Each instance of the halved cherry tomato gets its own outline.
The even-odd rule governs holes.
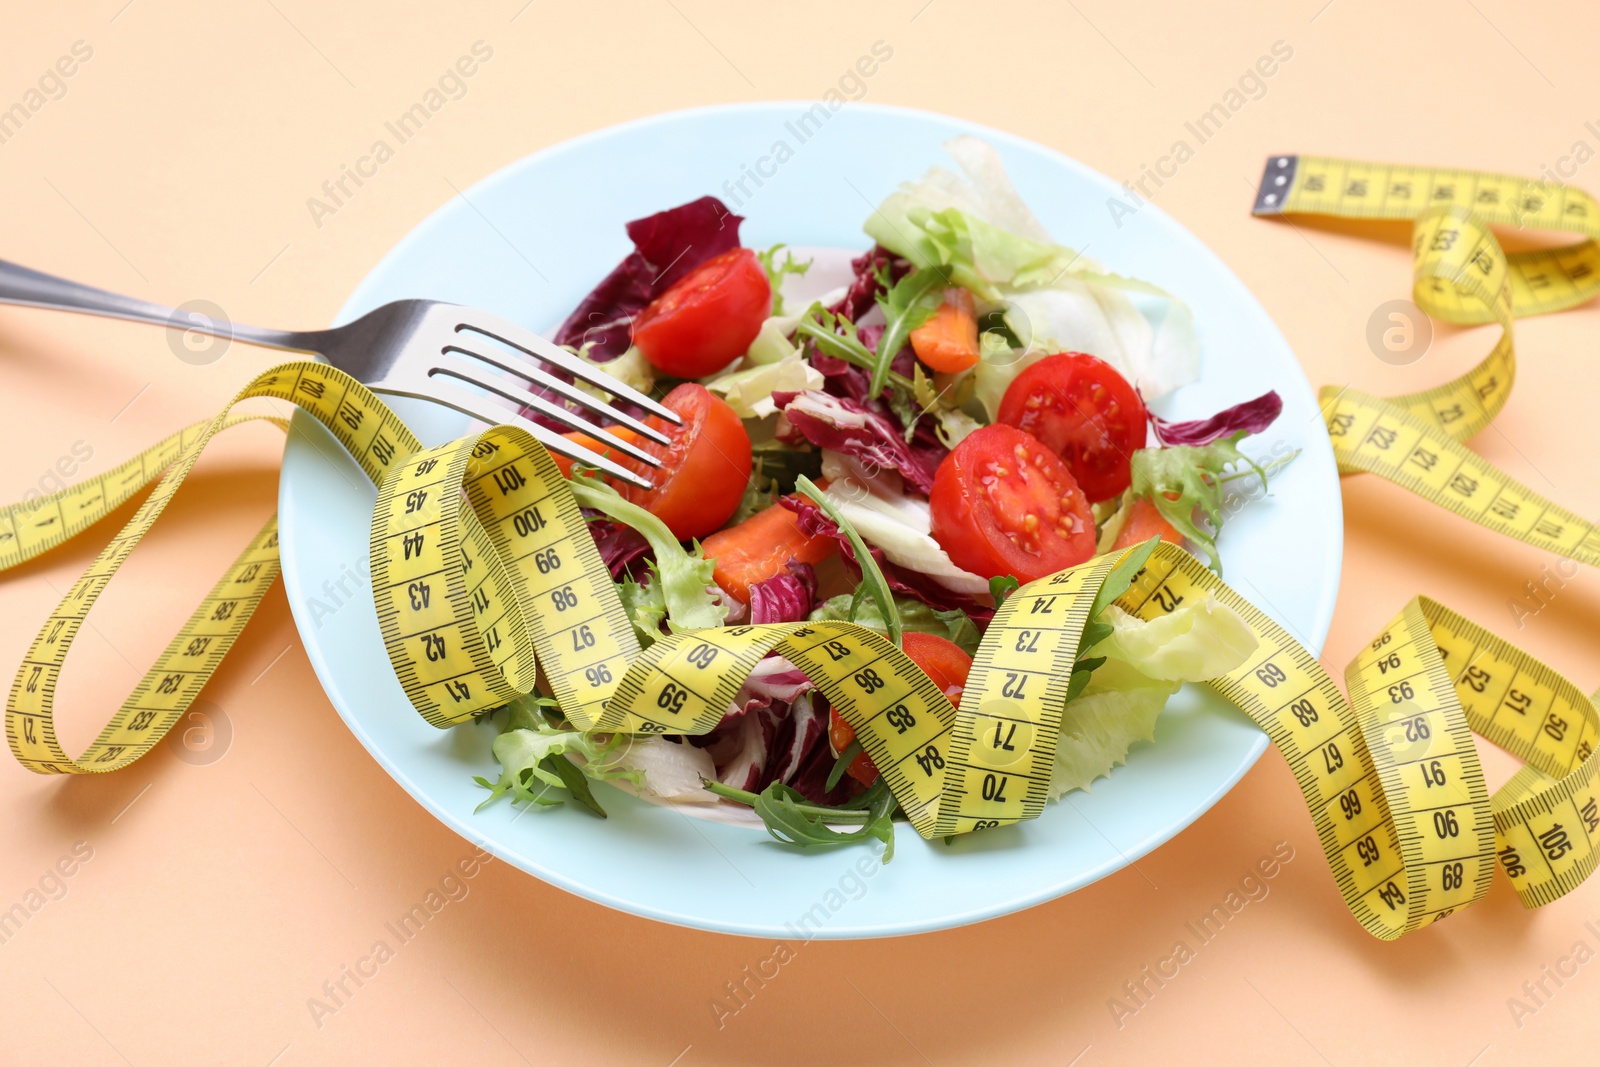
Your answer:
[[[700,378],[722,369],[750,348],[771,308],[771,287],[765,271],[752,249],[736,248],[710,259],[670,287],[634,319],[631,329],[632,342],[652,365],[666,374],[683,378]]]
[[[925,671],[954,704],[958,704],[972,665],[972,657],[950,640],[932,633],[909,631],[902,634],[902,650]]]
[[[1005,391],[996,420],[1032,434],[1063,459],[1089,500],[1098,501],[1112,498],[1129,488],[1131,455],[1147,443],[1148,413],[1136,390],[1113,367],[1089,354],[1066,353],[1048,356],[1023,370]]]
[[[621,453],[612,453],[612,447],[604,438],[609,434],[627,443],[636,444],[641,440],[635,432],[624,427],[612,426],[596,432],[592,435],[577,431],[565,433],[563,437],[579,446],[606,458],[624,458]],[[574,461],[552,451],[551,456],[560,470],[563,477],[571,478],[571,471]]]
[[[817,564],[838,552],[838,543],[834,538],[822,535],[809,537],[800,531],[798,514],[778,503],[757,513],[738,525],[712,533],[701,543],[704,557],[715,561],[714,576],[718,587],[748,605],[752,585],[781,573],[790,561]]]
[[[953,373],[966,370],[979,362],[980,354],[977,319],[972,295],[966,289],[952,288],[945,291],[944,301],[929,319],[911,332],[910,338],[916,357],[933,371]]]
[[[957,566],[984,577],[1013,575],[1023,584],[1087,560],[1095,553],[1096,530],[1086,498],[1063,461],[1034,437],[1011,426],[998,423],[975,430],[937,468],[930,496],[932,535]]]
[[[919,632],[905,632],[902,636],[902,647],[906,654],[933,679],[954,705],[959,703],[973,659],[953,642],[934,634]],[[835,752],[843,752],[855,738],[855,729],[834,708],[830,713],[829,738]],[[848,774],[863,785],[870,785],[879,777],[879,772],[868,755],[864,752],[855,758],[847,769]]]
[[[654,470],[622,460],[652,480],[655,488],[646,490],[631,486],[623,487],[624,497],[657,515],[680,540],[702,537],[720,528],[737,508],[747,484],[752,466],[752,445],[740,418],[727,403],[696,383],[682,383],[671,391],[661,403],[681,417],[682,425],[672,425],[653,415],[648,423],[669,436],[670,443],[664,446],[641,438],[638,445],[656,456],[662,465]]]
[[[1158,535],[1163,540],[1180,546],[1184,545],[1184,538],[1162,515],[1152,501],[1143,497],[1137,497],[1128,505],[1129,512],[1112,545],[1113,551],[1141,544]]]

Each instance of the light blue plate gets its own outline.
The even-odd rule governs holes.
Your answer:
[[[996,145],[1019,192],[1058,240],[1181,295],[1194,309],[1204,351],[1204,378],[1159,406],[1166,417],[1197,417],[1274,387],[1286,401],[1282,416],[1251,451],[1303,450],[1265,499],[1255,499],[1229,519],[1222,543],[1228,581],[1317,651],[1333,611],[1341,557],[1342,523],[1335,465],[1313,394],[1285,340],[1243,284],[1193,236],[1151,204],[1115,224],[1106,203],[1122,192],[1115,183],[1071,159],[1005,133],[926,113],[851,103],[800,142],[798,118],[810,104],[777,102],[675,113],[608,129],[550,148],[499,171],[435,212],[387,255],[345,303],[341,323],[391,299],[425,297],[480,306],[538,330],[550,330],[628,250],[623,222],[707,194],[742,199],[745,245],[867,246],[859,226],[874,203],[933,163],[949,164],[941,142],[969,131]],[[316,673],[351,730],[390,774],[437,818],[501,858],[557,886],[615,908],[686,926],[756,936],[868,937],[936,930],[1001,915],[1060,896],[1117,870],[1174,836],[1217,801],[1260,756],[1268,740],[1245,716],[1209,691],[1190,686],[1161,715],[1156,743],[1136,746],[1126,767],[1029,823],[945,842],[926,842],[902,825],[893,862],[880,868],[867,848],[805,853],[775,844],[761,829],[698,819],[600,786],[605,822],[570,807],[524,813],[503,802],[474,815],[484,793],[471,776],[496,774],[487,726],[437,732],[412,710],[387,662],[369,592],[349,577],[367,574],[369,513],[376,494],[329,433],[299,413],[286,449],[280,493],[284,575],[294,615]],[[416,402],[394,406],[428,445],[460,436],[467,424],[452,412]],[[725,185],[758,168],[772,175],[740,192]],[[780,140],[794,153],[779,166],[770,161]],[[1235,205],[1243,226],[1247,197]]]

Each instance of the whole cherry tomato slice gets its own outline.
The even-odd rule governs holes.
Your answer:
[[[752,249],[736,248],[710,259],[670,287],[635,317],[631,327],[632,342],[652,365],[666,374],[682,378],[699,378],[717,372],[746,352],[771,309],[771,288],[765,271]]]
[[[1096,531],[1086,497],[1062,460],[1031,435],[1003,423],[980,428],[965,438],[937,469],[930,495],[932,535],[957,566],[984,577],[1012,575],[1023,584],[1087,560],[1095,553]]]
[[[633,468],[652,480],[654,488],[646,490],[631,486],[622,487],[625,497],[659,517],[679,540],[703,537],[721,527],[733,514],[743,496],[752,467],[752,445],[741,420],[727,403],[696,383],[682,383],[671,391],[661,403],[681,417],[682,425],[672,425],[653,415],[648,423],[669,436],[671,442],[665,446],[640,438],[638,444],[661,460],[661,467],[653,469],[627,461]]]
[[[907,632],[902,635],[902,647],[906,654],[934,680],[953,704],[958,704],[972,663],[971,657],[953,642],[933,634],[918,632]],[[843,752],[855,738],[855,729],[833,709],[830,714],[829,738],[835,752]],[[863,785],[870,785],[879,777],[879,771],[864,751],[855,758],[847,769],[848,774]]]
[[[1090,501],[1110,499],[1130,487],[1130,465],[1132,453],[1147,444],[1148,413],[1136,390],[1113,367],[1089,354],[1067,353],[1048,356],[1023,370],[1005,391],[996,420],[1032,434],[1061,457]]]

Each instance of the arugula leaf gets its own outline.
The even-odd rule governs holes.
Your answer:
[[[875,397],[882,391],[888,379],[890,363],[910,337],[911,332],[933,315],[942,300],[942,290],[948,283],[946,273],[937,267],[908,273],[892,286],[877,296],[877,301],[885,316],[886,327],[878,342],[868,396]]]
[[[819,303],[814,303],[804,314],[796,327],[796,335],[810,340],[817,351],[873,372],[877,366],[877,356],[860,341],[855,324],[850,320],[830,313]],[[911,379],[888,370],[886,381],[908,391],[912,388]]]
[[[715,601],[709,591],[714,582],[715,561],[704,558],[696,541],[692,553],[682,546],[660,519],[645,509],[623,499],[616,490],[575,467],[568,487],[581,505],[597,511],[638,531],[650,545],[654,556],[652,586],[660,586],[666,617],[674,630],[683,630],[723,626],[728,609]]]
[[[1069,684],[1064,702],[1069,703],[1083,693],[1092,677],[1094,671],[1105,664],[1107,657],[1093,657],[1078,660],[1075,664],[1069,679]]]
[[[705,788],[714,794],[752,806],[774,840],[802,847],[833,846],[860,842],[873,837],[884,842],[886,848],[880,861],[886,864],[892,860],[894,845],[893,813],[896,807],[895,799],[881,778],[847,806],[833,807],[811,804],[795,789],[775,780],[758,795],[705,779]],[[835,831],[828,823],[861,824],[857,830]]]
[[[990,579],[990,593],[995,602],[996,608],[1000,607],[1009,596],[1019,588],[1020,584],[1016,577],[1009,575],[999,575]]]
[[[889,640],[897,646],[901,644],[903,628],[894,598],[878,564],[860,536],[832,501],[808,478],[802,475],[797,480],[796,487],[831,520],[848,539],[862,574],[862,580],[857,592],[864,588],[876,603]]]
[[[1082,632],[1066,697],[1069,702],[1082,693],[1088,684],[1094,671],[1105,663],[1105,656],[1085,658],[1086,653],[1112,635],[1115,627],[1101,617],[1113,602],[1125,593],[1145,565],[1160,539],[1157,535],[1127,551],[1109,573],[1101,585],[1091,606],[1089,619]]]
[[[601,818],[606,818],[607,814],[595,798],[589,786],[587,775],[564,754],[553,754],[540,763],[541,767],[554,772],[575,800]]]
[[[838,784],[850,765],[863,751],[863,747],[858,739],[854,739],[838,755],[825,783],[825,791],[831,792]]]
[[[786,252],[784,262],[780,264],[776,262],[777,253],[786,248],[785,244],[779,243],[764,251],[758,251],[756,255],[767,276],[772,296],[771,317],[783,316],[783,300],[780,290],[783,276],[787,274],[804,276],[815,261],[809,260],[801,264],[795,261],[791,252]]]
[[[971,617],[964,611],[958,608],[945,611],[935,611],[934,615],[947,629],[945,636],[970,656],[975,654],[981,639],[981,635]]]
[[[1259,477],[1264,491],[1267,486],[1266,471],[1238,449],[1238,443],[1248,432],[1239,432],[1204,446],[1177,446],[1136,450],[1131,460],[1132,494],[1148,498],[1168,522],[1207,554],[1210,568],[1220,576],[1223,570],[1215,539],[1223,520],[1223,479],[1229,467],[1236,464],[1246,465]],[[1194,513],[1198,508],[1211,528],[1205,529],[1195,522]]]
[[[1107,628],[1092,640],[1088,640],[1089,628],[1084,630],[1085,638],[1080,643],[1080,654],[1096,644],[1111,632],[1109,624],[1098,621],[1104,610],[1128,590],[1153,553],[1160,540],[1160,536],[1154,536],[1146,541],[1128,550],[1109,573],[1097,592],[1090,611],[1091,625],[1097,624]]]

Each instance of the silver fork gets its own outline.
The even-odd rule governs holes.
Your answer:
[[[644,489],[652,487],[649,479],[465,388],[465,382],[521,407],[529,407],[572,429],[594,434],[597,428],[567,409],[490,370],[495,368],[558,396],[601,418],[663,445],[669,441],[663,433],[549,372],[541,363],[562,369],[573,378],[676,424],[682,421],[669,409],[533,332],[479,309],[414,298],[388,303],[347,324],[326,330],[280,331],[224,322],[69,281],[0,259],[0,302],[107,316],[204,333],[270,348],[317,354],[379,393],[429,400],[489,424],[506,423],[523,427],[550,450]],[[648,451],[606,433],[616,450],[653,469],[660,464]]]

